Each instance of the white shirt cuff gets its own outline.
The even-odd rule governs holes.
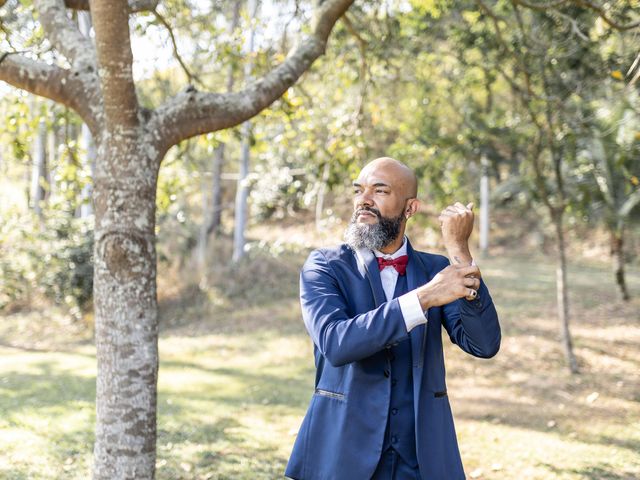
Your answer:
[[[418,296],[415,290],[413,290],[397,298],[398,299],[401,310],[406,326],[408,333],[417,326],[427,322],[426,312],[423,311],[419,301]]]

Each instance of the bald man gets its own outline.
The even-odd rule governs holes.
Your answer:
[[[385,157],[374,160],[364,167],[353,185],[354,212],[345,234],[345,243],[337,247],[313,251],[303,266],[300,281],[300,298],[304,323],[313,341],[316,370],[315,391],[297,437],[285,474],[289,478],[303,480],[465,480],[446,388],[441,328],[445,328],[452,342],[473,356],[487,358],[494,356],[499,349],[501,336],[497,313],[477,265],[473,262],[468,244],[473,227],[472,205],[454,204],[443,210],[439,217],[443,238],[451,263],[446,257],[414,250],[405,234],[406,222],[418,211],[417,182],[413,171],[395,159]]]

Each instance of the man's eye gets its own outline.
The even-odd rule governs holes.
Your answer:
[[[354,192],[354,194],[360,194],[361,192],[361,190],[359,189],[355,189]]]
[[[387,191],[382,189],[378,189],[377,188],[376,193],[386,194],[387,192]]]

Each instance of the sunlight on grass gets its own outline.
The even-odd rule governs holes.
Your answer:
[[[578,435],[562,435],[550,429],[546,432],[537,432],[530,429],[506,426],[495,423],[471,422],[463,422],[458,430],[462,455],[466,462],[467,474],[473,478],[488,480],[514,479],[527,480],[567,480],[579,478],[618,479],[638,478],[640,474],[640,462],[634,450],[621,448],[615,444],[595,443],[587,439],[582,440]],[[591,477],[589,471],[600,471],[603,476]]]

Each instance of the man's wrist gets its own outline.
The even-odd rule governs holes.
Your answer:
[[[457,265],[471,265],[473,258],[468,247],[460,247],[454,248],[447,249],[448,255],[450,260],[452,264]]]
[[[423,310],[426,311],[432,306],[430,300],[431,296],[428,291],[428,284],[416,289],[416,293],[420,304]]]

